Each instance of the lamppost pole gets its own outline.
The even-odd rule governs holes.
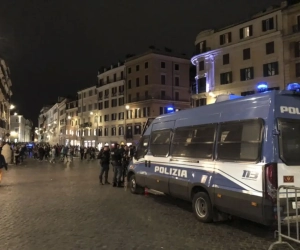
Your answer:
[[[125,108],[126,111],[124,117],[124,137],[126,141],[125,143],[127,144],[127,129],[126,125],[127,127],[126,121],[127,123],[127,116],[129,112],[130,106],[128,105],[126,105]]]

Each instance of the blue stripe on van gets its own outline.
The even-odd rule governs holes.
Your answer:
[[[215,175],[213,172],[213,168],[203,169],[203,168],[187,165],[187,167],[177,166],[176,164],[170,165],[166,163],[158,162],[151,162],[152,166],[150,168],[146,167],[144,162],[138,162],[134,164],[135,168],[135,171],[140,173],[144,172],[150,175],[154,174],[157,175],[166,175],[158,172],[154,173],[154,168],[153,164],[156,164],[160,166],[167,167],[168,171],[171,168],[175,168],[183,170],[187,170],[188,178],[185,180],[192,184],[195,183],[201,183],[208,187],[218,187],[222,189],[239,192],[247,191],[252,190],[261,193],[262,191],[257,190],[247,185],[221,170],[217,170],[222,173],[215,172]],[[238,183],[240,183],[250,188],[247,190]],[[233,181],[226,177],[227,176],[235,180]],[[177,177],[181,179],[186,179],[184,178]],[[175,175],[170,177],[176,177]]]

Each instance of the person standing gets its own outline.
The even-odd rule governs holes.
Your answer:
[[[56,146],[54,146],[51,150],[51,156],[50,163],[55,163],[56,155]]]
[[[82,145],[80,148],[80,159],[83,160],[84,156],[84,149]]]
[[[122,152],[120,148],[120,145],[116,143],[112,149],[111,152],[110,157],[111,155],[111,160],[114,172],[113,179],[113,187],[121,187],[121,183],[122,167]]]
[[[9,164],[13,162],[12,159],[12,150],[9,144],[4,142],[4,145],[2,146],[1,153],[4,157],[5,158],[5,162]]]
[[[7,172],[8,169],[7,166],[8,165],[5,160],[4,156],[0,153],[0,183],[1,185],[2,177],[2,169],[5,168]]]
[[[105,184],[111,184],[108,181],[109,164],[110,162],[110,154],[108,146],[104,146],[103,151],[101,149],[101,152],[99,154],[100,163],[101,167],[100,175],[99,176],[100,184],[104,185]],[[103,184],[102,178],[104,173],[105,182]]]

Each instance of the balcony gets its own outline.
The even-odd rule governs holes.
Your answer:
[[[124,95],[124,91],[119,91],[119,96],[120,96]]]
[[[173,99],[171,96],[162,96],[158,94],[156,95],[151,95],[132,98],[131,97],[131,101],[127,102],[129,103],[142,101],[153,100],[158,100],[175,101],[188,102],[189,100],[188,98],[184,99],[185,98],[180,98],[177,100],[175,100],[175,95]]]
[[[292,32],[295,33],[296,33],[300,32],[300,24],[297,24],[292,26]]]
[[[78,127],[83,128],[88,128],[92,127],[92,123],[90,122],[85,122],[87,123],[80,124],[80,126]]]

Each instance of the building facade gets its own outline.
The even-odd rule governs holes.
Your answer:
[[[261,12],[253,16],[250,20],[217,30],[206,30],[198,34],[195,44],[196,46],[196,54],[191,61],[197,67],[196,80],[192,90],[193,106],[198,106],[213,103],[217,95],[223,94],[248,95],[257,93],[259,86],[267,86],[268,90],[277,89],[284,89],[288,83],[295,81],[299,83],[300,69],[300,63],[298,66],[297,61],[300,57],[299,48],[300,32],[300,18],[299,3],[293,4],[286,1],[279,6],[272,6]],[[299,72],[297,77],[297,68]]]
[[[33,122],[30,120],[26,119],[25,122],[25,131],[24,142],[32,142],[34,140],[33,137]]]
[[[26,119],[21,115],[16,114],[18,113],[14,113],[14,115],[10,116],[10,129],[11,127],[10,136],[10,141],[17,143],[20,142],[25,142],[25,127]]]
[[[33,124],[30,120],[26,119],[21,115],[19,115],[16,113],[13,114],[15,115],[11,115],[10,118],[10,141],[17,143],[20,142],[31,142],[32,140],[32,128]]]
[[[119,63],[106,68],[102,68],[97,75],[98,81],[97,85],[81,90],[77,92],[77,99],[67,101],[64,103],[61,101],[49,107],[44,107],[41,111],[39,119],[39,128],[37,133],[39,133],[39,141],[49,142],[56,145],[57,137],[56,127],[59,126],[59,144],[99,147],[116,143],[127,144],[136,144],[148,119],[153,118],[166,113],[178,111],[184,109],[190,108],[190,77],[189,73],[190,69],[190,60],[183,55],[178,55],[168,51],[160,51],[152,49],[143,54],[136,56],[127,59],[125,63]]]
[[[96,86],[94,86],[81,90],[77,92],[78,96],[78,119],[79,129],[80,145],[88,146],[92,146],[95,147],[98,139],[96,133],[94,132],[96,128],[95,127],[93,120],[95,116],[95,115],[98,111],[98,101],[97,90]]]
[[[98,112],[95,113],[94,118],[94,127],[98,129],[93,133],[98,134],[98,138],[99,148],[106,144],[121,143],[125,143],[124,133],[125,123],[125,104],[124,100],[125,90],[125,66],[121,63],[116,64],[118,65],[113,65],[109,68],[103,68],[98,74],[98,83],[97,87],[98,97]]]
[[[78,146],[80,145],[80,141],[81,139],[79,135],[80,131],[80,127],[78,113],[78,100],[76,99],[72,100],[70,100],[66,105],[66,139],[65,144],[68,145],[74,146]]]
[[[161,51],[153,49],[143,54],[129,58],[125,63],[126,70],[125,101],[126,114],[125,117],[125,138],[127,142],[136,144],[149,117],[154,118],[165,113],[178,111],[184,109],[190,108],[190,95],[189,91],[190,81],[189,77],[190,63],[187,57],[183,55],[178,55],[168,51]]]
[[[66,104],[68,99],[63,97],[59,97],[58,102],[50,106],[44,106],[40,112],[38,121],[38,125],[39,129],[37,133],[38,133],[38,141],[48,143],[52,145],[60,144],[64,144],[65,140],[66,127]]]
[[[4,59],[0,58],[0,140],[8,140],[10,128],[9,126],[10,122],[10,110],[11,102],[10,104],[12,93],[12,89],[11,91],[12,85],[10,71],[9,67],[5,63]]]

